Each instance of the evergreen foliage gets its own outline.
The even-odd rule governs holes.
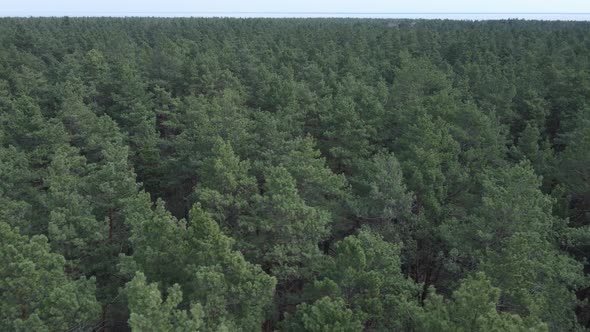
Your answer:
[[[590,24],[586,22],[405,20],[383,19],[73,18],[0,18],[0,331],[582,331],[590,328],[590,68]]]

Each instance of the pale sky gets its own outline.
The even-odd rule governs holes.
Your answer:
[[[590,0],[494,0],[490,1],[470,0],[361,0],[291,0],[287,1],[273,0],[168,0],[164,1],[144,0],[104,0],[96,1],[74,0],[0,0],[0,16],[14,15],[25,16],[29,15],[36,16],[45,14],[56,15],[61,13],[75,15],[128,14],[163,15],[168,16],[172,13],[242,12],[292,12],[357,13],[590,13]]]

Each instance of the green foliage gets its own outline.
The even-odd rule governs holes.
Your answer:
[[[131,241],[135,250],[133,255],[124,268],[129,271],[136,269],[142,270],[150,280],[157,280],[165,290],[177,284],[181,287],[186,302],[198,303],[202,306],[204,326],[211,328],[219,325],[226,321],[232,321],[243,330],[252,330],[260,326],[265,315],[265,311],[272,297],[275,280],[264,273],[258,266],[248,263],[239,252],[232,250],[233,240],[222,233],[216,222],[196,204],[191,211],[189,221],[178,221],[165,210],[161,200],[156,206],[155,211],[151,211],[148,198],[144,195],[142,199],[132,205],[133,211],[129,212],[129,222],[132,230]]]
[[[356,319],[360,320],[366,328],[377,330],[403,330],[411,328],[411,317],[419,308],[417,301],[421,287],[403,275],[401,271],[400,252],[399,247],[383,240],[379,235],[365,229],[355,236],[350,236],[337,243],[334,249],[335,255],[326,261],[320,269],[320,276],[314,283],[311,293],[315,295],[324,295],[342,299],[352,311]]]
[[[575,329],[576,323],[576,318],[573,310],[578,303],[576,296],[572,289],[581,288],[588,285],[588,279],[584,278],[581,264],[573,259],[559,252],[536,232],[517,233],[507,241],[499,252],[492,253],[483,261],[481,269],[490,275],[490,279],[502,290],[501,296],[502,310],[519,314],[526,320],[540,320],[546,322],[552,330],[562,330]]]
[[[176,331],[180,332],[197,331],[210,331],[204,327],[203,317],[204,313],[202,307],[198,304],[192,304],[190,310],[181,310],[177,308],[182,300],[182,292],[177,283],[167,290],[167,298],[163,301],[160,291],[155,283],[148,284],[145,275],[138,271],[136,275],[126,286],[126,292],[129,303],[130,316],[129,321],[130,328],[135,331]],[[222,326],[214,330],[217,331],[228,330]]]
[[[306,304],[302,304],[298,305],[296,313],[291,317],[286,317],[285,331],[301,331],[318,332],[323,331],[335,332],[337,331],[348,332],[363,331],[361,320],[355,319],[352,311],[346,307],[345,302],[341,299],[332,300],[330,297],[323,297],[310,305]]]
[[[578,288],[588,283],[582,272],[582,265],[558,250],[557,234],[563,234],[565,225],[562,221],[552,215],[552,199],[540,191],[541,179],[535,175],[529,163],[522,163],[515,166],[500,169],[487,173],[483,183],[483,192],[482,203],[477,216],[470,224],[456,225],[454,230],[455,234],[463,232],[462,236],[455,238],[472,239],[470,248],[463,249],[465,253],[471,252],[481,264],[480,269],[486,272],[494,284],[501,289],[502,310],[519,314],[534,319],[541,319],[549,324],[552,329],[561,330],[573,328],[576,319],[570,314],[577,301],[572,289]]]
[[[126,321],[133,330],[213,330],[406,331],[540,330],[575,331],[590,326],[588,263],[590,256],[590,115],[589,25],[583,22],[338,19],[241,20],[216,18],[0,18],[0,229],[3,234],[1,330],[119,330]]]
[[[484,273],[478,273],[462,281],[460,286],[453,294],[451,299],[446,300],[431,289],[425,302],[424,309],[417,318],[419,330],[430,331],[542,331],[547,330],[547,325],[538,322],[526,323],[519,316],[506,313],[498,312],[496,308],[500,304],[499,299],[500,290],[492,285]]]
[[[536,125],[528,123],[520,135],[517,147],[514,151],[518,159],[528,159],[534,168],[536,173],[547,176],[551,176],[552,167],[554,167],[555,158],[549,146],[548,140],[543,140],[539,129]]]
[[[235,154],[230,144],[220,139],[213,146],[212,156],[207,159],[203,162],[203,179],[195,189],[195,197],[203,206],[207,210],[225,227],[236,232],[240,215],[244,214],[249,209],[251,197],[256,194],[258,189],[256,179],[248,174],[251,165],[246,161],[242,161]]]
[[[0,301],[0,329],[7,331],[37,331],[74,330],[87,330],[93,327],[96,318],[99,310],[99,305],[95,298],[95,287],[93,278],[70,279],[64,272],[65,261],[62,256],[51,252],[46,236],[34,236],[30,238],[19,234],[17,229],[11,227],[4,222],[0,222],[0,263],[2,267],[0,271],[0,287],[2,294]]]
[[[326,164],[326,160],[315,146],[315,142],[312,137],[308,136],[304,138],[296,138],[283,143],[279,151],[273,151],[269,159],[273,165],[279,165],[285,167],[296,181],[298,194],[306,203],[314,207],[318,207],[338,213],[343,200],[347,197],[348,193],[347,182],[346,177],[334,173]]]
[[[27,185],[36,179],[35,174],[29,167],[29,161],[24,152],[18,150],[13,146],[6,148],[0,148],[0,201],[2,205],[0,212],[0,219],[14,227],[18,227],[26,233],[33,233],[35,228],[38,232],[39,225],[33,225],[30,221],[32,211],[31,206],[32,202],[37,202],[39,198],[35,189]]]
[[[254,196],[254,210],[252,216],[244,216],[240,222],[244,230],[243,241],[239,244],[247,257],[260,264],[269,271],[281,281],[303,278],[308,278],[312,272],[310,269],[314,260],[321,255],[318,244],[322,240],[329,234],[330,215],[327,211],[309,206],[304,201],[298,194],[295,181],[288,171],[283,166],[269,168],[266,174],[263,194]]]
[[[326,109],[319,114],[319,120],[322,131],[323,139],[320,140],[320,148],[326,152],[332,162],[332,167],[337,173],[351,174],[356,159],[365,157],[370,153],[371,149],[368,140],[369,136],[369,132],[361,118],[354,101],[348,97],[341,95],[335,95],[334,97],[325,101]]]
[[[577,226],[586,226],[590,225],[590,215],[587,208],[590,207],[590,171],[588,167],[590,160],[590,117],[586,108],[581,114],[576,123],[575,129],[567,134],[563,135],[563,139],[568,145],[558,158],[559,166],[558,176],[561,181],[566,187],[570,202],[574,205],[572,218]]]
[[[429,218],[438,219],[444,215],[443,204],[450,192],[452,183],[460,181],[462,176],[459,163],[459,145],[452,137],[449,132],[449,126],[442,120],[427,116],[417,118],[400,140],[403,145],[399,157],[402,162],[403,172],[407,179],[408,188],[416,194],[418,214],[426,213]]]
[[[44,183],[49,187],[46,199],[47,208],[50,212],[48,227],[48,235],[53,250],[61,254],[68,260],[72,270],[81,269],[83,274],[89,274],[92,270],[92,264],[97,264],[104,258],[99,245],[108,235],[107,222],[98,222],[92,212],[93,206],[90,199],[83,193],[83,177],[87,171],[86,159],[78,154],[77,148],[65,147],[57,150],[48,168],[48,175]]]
[[[402,174],[401,166],[393,154],[377,154],[368,162],[364,163],[357,177],[352,179],[352,182],[358,191],[353,206],[356,215],[364,221],[380,230],[384,234],[390,235],[391,231],[397,231],[398,235],[406,228],[411,216],[411,211],[414,198],[412,194],[408,192]]]

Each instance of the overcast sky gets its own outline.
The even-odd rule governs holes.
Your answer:
[[[74,0],[0,0],[0,15],[38,15],[42,13],[78,13],[82,15],[97,15],[101,13],[151,13],[155,15],[162,13],[246,12],[315,12],[384,13],[563,13],[590,13],[590,0],[495,0],[491,1],[469,0],[380,0],[290,0],[286,1],[274,0],[170,0],[163,1],[145,0],[104,0],[96,1]]]

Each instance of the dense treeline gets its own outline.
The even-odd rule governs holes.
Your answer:
[[[590,22],[485,21],[481,22],[330,19],[239,19],[76,18],[2,19],[0,28],[0,331],[273,331],[576,331],[590,328],[588,260],[590,256]]]

